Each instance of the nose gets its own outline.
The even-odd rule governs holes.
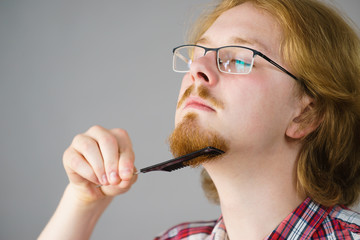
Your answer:
[[[219,72],[217,68],[216,57],[216,53],[214,52],[207,52],[205,55],[194,60],[191,64],[190,69],[190,73],[191,79],[195,82],[197,82],[208,85],[208,86],[212,86],[216,85],[219,79]]]

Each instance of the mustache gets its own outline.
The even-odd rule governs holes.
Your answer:
[[[191,86],[187,88],[179,101],[177,105],[177,108],[179,108],[185,101],[190,95],[196,92],[199,97],[210,102],[213,106],[220,109],[224,109],[224,103],[220,100],[211,95],[210,91],[205,86],[201,85],[196,89],[195,90],[195,85],[191,85]]]

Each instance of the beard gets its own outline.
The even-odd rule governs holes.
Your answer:
[[[217,132],[205,129],[199,124],[198,115],[194,113],[188,113],[184,118],[177,126],[171,135],[170,135],[168,140],[170,149],[174,157],[178,157],[201,149],[209,146],[217,148],[225,152],[228,150],[228,145],[224,138]],[[206,156],[201,156],[187,162],[188,165],[195,167],[207,161],[217,159],[222,155],[215,156],[211,155],[204,155]]]

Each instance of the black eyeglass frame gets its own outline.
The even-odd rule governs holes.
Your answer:
[[[211,51],[215,51],[216,52],[217,62],[217,66],[220,72],[224,72],[220,70],[219,61],[220,59],[218,53],[220,49],[230,47],[234,47],[241,48],[249,50],[253,52],[253,60],[257,54],[259,56],[261,57],[282,71],[290,76],[297,81],[299,81],[299,79],[294,75],[288,71],[283,67],[268,57],[264,54],[254,49],[243,46],[233,45],[224,46],[217,48],[208,48],[200,45],[192,44],[187,44],[185,45],[181,45],[173,49],[173,57],[174,55],[176,50],[183,47],[199,47],[205,50],[204,55],[205,56],[207,52]],[[241,73],[236,73],[239,74],[243,74]],[[251,72],[250,70],[249,74]]]

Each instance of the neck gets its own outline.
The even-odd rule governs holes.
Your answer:
[[[297,151],[290,149],[279,151],[275,154],[244,154],[230,152],[222,158],[215,161],[204,164],[216,187],[219,195],[221,208],[227,231],[230,239],[263,239],[269,235],[283,219],[293,211],[304,199],[305,195],[298,192],[296,186],[296,167]]]

